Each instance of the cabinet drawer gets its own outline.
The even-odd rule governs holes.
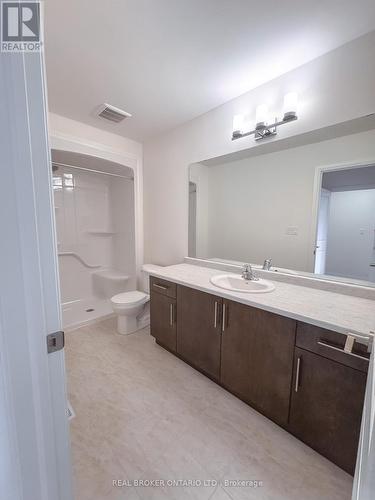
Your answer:
[[[367,346],[361,343],[355,342],[352,353],[345,353],[344,348],[346,339],[346,335],[336,332],[304,323],[298,322],[297,327],[296,346],[315,353],[327,358],[364,372],[367,372],[368,368],[370,355],[367,352]]]
[[[172,298],[176,298],[176,284],[160,278],[158,278],[151,276],[150,279],[150,291],[157,292],[163,295],[165,295]]]

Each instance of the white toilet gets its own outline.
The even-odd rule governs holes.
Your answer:
[[[130,291],[117,294],[110,299],[114,312],[118,315],[117,331],[121,334],[131,334],[144,326],[139,324],[140,317],[144,311],[146,305],[149,301],[149,295],[143,292],[137,291]]]
[[[130,334],[149,325],[149,273],[154,269],[160,266],[144,265],[142,267],[143,289],[146,291],[133,291],[123,292],[113,296],[110,300],[115,314],[118,316],[117,331],[121,334]]]

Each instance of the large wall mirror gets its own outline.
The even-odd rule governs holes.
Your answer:
[[[236,263],[248,263],[261,266],[265,259],[272,259],[272,270],[302,274],[313,273],[321,277],[375,286],[375,161],[362,161],[374,149],[375,131],[368,131],[265,154],[256,154],[238,159],[238,155],[228,156],[191,165],[189,172],[189,257]]]

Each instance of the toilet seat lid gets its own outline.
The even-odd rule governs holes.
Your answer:
[[[138,303],[146,302],[149,298],[149,296],[145,293],[138,291],[129,291],[131,292],[126,292],[120,293],[116,295],[111,298],[111,301],[116,304],[124,304],[122,305],[131,304],[140,304]]]

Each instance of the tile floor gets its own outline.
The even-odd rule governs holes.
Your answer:
[[[299,441],[189,366],[155,344],[147,329],[128,336],[121,336],[115,333],[115,321],[111,318],[101,323],[81,328],[67,334],[66,351],[69,397],[76,416],[71,422],[72,449],[75,479],[76,500],[142,500],[165,499],[240,500],[244,499],[273,500],[349,500],[351,496],[352,478]],[[228,484],[229,480],[262,481],[262,486],[256,487]],[[164,480],[165,486],[133,486],[135,481]],[[172,480],[196,481],[195,486],[180,483],[169,485]],[[122,486],[113,486],[113,480],[123,481]]]

